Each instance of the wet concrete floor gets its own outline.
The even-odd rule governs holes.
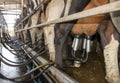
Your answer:
[[[26,71],[26,67],[24,66],[18,67],[14,67],[8,66],[5,64],[1,62],[0,71],[0,73],[9,78],[17,77],[25,73]],[[17,56],[16,56],[12,54],[6,49],[3,47],[2,48],[2,54],[7,58],[13,61],[21,61],[19,60],[18,60]],[[0,77],[0,83],[18,83],[16,82],[11,81],[4,79],[1,78],[3,77]]]

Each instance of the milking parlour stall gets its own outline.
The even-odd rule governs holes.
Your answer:
[[[19,18],[17,18],[14,27],[15,38],[12,38],[8,31],[6,31],[3,25],[0,25],[0,48],[3,47],[9,51],[23,61],[15,62],[4,56],[4,54],[0,53],[0,62],[13,67],[19,67],[23,66],[27,69],[25,74],[21,74],[17,77],[10,78],[0,73],[3,78],[7,80],[12,81],[16,83],[70,83],[120,83],[120,0],[20,0],[20,7],[21,13],[19,14]]]

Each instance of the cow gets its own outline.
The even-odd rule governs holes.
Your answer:
[[[45,1],[41,0],[28,0],[24,3],[27,3],[23,5],[23,9],[21,10],[23,10],[21,16],[20,14],[20,18],[21,20],[31,13],[32,13],[35,8],[39,5],[40,6],[41,5],[43,9],[41,9],[41,7],[37,10],[39,11],[37,11],[31,16],[23,22],[23,26],[20,25],[18,28],[20,29],[20,27],[23,27],[25,29],[31,27],[29,26],[33,26],[39,23],[42,23],[46,21],[47,20],[43,20],[45,19],[44,12],[46,8],[43,7],[48,4],[51,0],[43,0]],[[27,43],[25,42],[31,41],[33,45],[36,41],[40,40],[41,37],[43,33],[43,29],[35,28],[30,30],[25,30],[18,33],[16,33],[18,37],[19,34],[23,34],[23,38],[22,36],[24,42]],[[23,14],[23,18],[22,16]]]
[[[85,34],[90,36],[95,34],[97,31],[97,29],[98,31],[100,35],[101,41],[104,53],[103,53],[105,58],[105,62],[106,76],[106,80],[111,83],[120,83],[120,79],[118,66],[117,53],[119,44],[118,41],[120,40],[120,36],[115,29],[111,21],[108,22],[108,26],[107,25],[105,29],[104,27],[106,26],[104,25],[103,29],[102,27],[98,30],[98,26],[99,26],[105,15],[96,15],[98,16],[94,16],[81,19],[78,20],[76,25],[73,24],[77,22],[71,21],[73,22],[69,23],[71,22],[63,23],[56,24],[55,29],[55,39],[56,55],[56,63],[58,68],[62,68],[63,66],[63,57],[66,46],[66,41],[68,37],[69,32],[70,34],[71,29],[73,33],[78,34],[80,35],[84,33]],[[91,0],[91,2],[85,7],[81,9],[83,10],[84,8],[84,10],[98,6],[108,3],[108,0]],[[113,43],[113,47],[110,46],[112,46],[112,42],[116,44],[114,45]],[[111,30],[108,29],[108,27],[111,28]],[[113,54],[111,57],[110,54]],[[76,3],[75,5],[77,5]]]
[[[41,10],[39,10],[32,16],[31,17],[31,21],[32,21],[30,26],[31,26],[35,25],[39,23],[43,23],[49,21],[60,17],[62,12],[64,8],[64,0],[43,0],[45,1],[41,0],[40,0],[41,4]],[[55,56],[54,41],[54,25],[50,25],[48,26],[42,28],[44,29],[36,28],[30,30],[30,31],[32,42],[33,43],[35,43],[35,41],[40,39],[44,31],[44,35],[46,43],[48,46],[49,51],[50,55],[50,57],[53,56]],[[48,34],[49,32],[49,36]],[[34,1],[33,2],[34,4]],[[51,59],[52,61],[52,58]]]
[[[22,13],[20,16],[21,21],[22,20],[28,15],[31,13],[32,13],[32,11],[36,6],[35,0],[29,0],[25,1],[25,4],[23,4]],[[26,30],[24,31],[18,33],[18,34],[22,33],[23,35],[24,40],[23,38],[23,40],[25,43],[29,41],[31,41],[31,39],[30,30]],[[21,27],[25,29],[29,27],[30,27],[32,22],[31,23],[31,18],[30,17],[24,21],[22,25],[24,26],[22,26]],[[20,26],[19,26],[19,27],[20,27]]]
[[[64,10],[65,6],[66,0],[50,0],[50,3],[45,7],[43,7],[44,11],[43,13],[42,11],[40,18],[41,16],[40,20],[41,18],[40,22],[41,21],[40,23],[47,22],[51,20],[53,20],[59,18],[62,14]],[[55,61],[55,53],[54,38],[54,28],[55,24],[51,24],[53,25],[49,25],[45,27],[43,27],[44,37],[45,37],[45,41],[48,46],[50,56],[50,60]],[[41,38],[39,37],[42,36],[37,34],[41,34],[42,33],[38,31],[41,31],[37,28],[33,28],[35,29],[31,29],[30,31],[32,42],[33,44],[35,41],[35,36],[37,35],[37,38]],[[32,26],[37,24],[37,19],[36,15],[34,15],[31,17],[31,21],[33,21],[29,24],[32,24],[29,26]],[[30,9],[32,10],[34,8],[33,1],[31,4],[33,5]],[[77,3],[78,1],[76,0],[71,3]],[[76,8],[79,6],[77,5],[74,7]],[[71,12],[75,13],[74,10]],[[82,2],[81,0],[79,3]],[[38,16],[39,11],[37,14]],[[25,39],[26,39],[26,38],[24,35]]]
[[[41,5],[40,8],[38,9],[39,10],[34,13],[34,15],[31,16],[30,18],[30,21],[31,21],[30,26],[33,26],[37,24],[39,24],[45,22],[46,20],[45,19],[47,18],[45,17],[44,13],[46,8],[44,7],[46,5],[46,7],[51,0],[42,1],[42,0],[38,3],[38,1],[36,2],[37,3],[37,6],[34,5],[32,4],[35,9],[38,6],[38,4]],[[39,41],[43,37],[43,29],[42,28],[34,28],[28,31],[30,32],[30,35],[31,35],[31,41],[32,41],[32,44],[35,44],[36,41],[39,48],[41,47],[41,42]],[[35,4],[35,1],[32,2]],[[32,10],[32,8],[29,9]],[[26,26],[27,29],[27,26]],[[43,5],[45,5],[43,6]],[[39,42],[38,41],[39,41]]]
[[[15,24],[15,27],[18,23],[19,25],[19,22],[25,18],[30,12],[29,11],[29,6],[30,6],[27,0],[24,2],[27,4],[23,4],[22,11],[22,12],[19,17],[19,20],[18,18]],[[27,39],[26,35],[26,31],[21,31],[23,32],[18,32],[17,31],[16,36],[21,39],[25,42],[26,42],[26,37]],[[29,27],[27,26],[31,23],[29,23],[29,19],[26,19],[23,23],[16,27],[16,30],[21,29],[25,28],[23,27]]]

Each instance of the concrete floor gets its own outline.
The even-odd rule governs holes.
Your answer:
[[[76,80],[80,82],[78,83],[107,83],[107,81],[105,79],[105,70],[104,66],[103,57],[100,55],[96,53],[92,52],[89,54],[89,56],[88,61],[85,63],[80,65],[82,66],[79,68],[68,68],[70,67],[66,68],[68,67],[64,68],[64,70],[65,72]]]
[[[26,71],[26,67],[25,66],[21,67],[14,67],[8,66],[1,62],[0,71],[0,73],[9,78],[17,77],[25,73]],[[2,54],[9,59],[13,61],[19,61],[17,57],[18,56],[16,56],[12,54],[6,49],[3,47],[2,48]],[[0,78],[0,83],[16,83],[8,80],[6,80],[1,78],[1,75]]]

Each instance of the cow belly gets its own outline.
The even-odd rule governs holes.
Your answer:
[[[106,15],[102,14],[100,15],[98,15],[84,18],[78,20],[77,22],[78,23],[74,25],[72,29],[72,31],[75,35],[76,34],[80,35],[84,33],[87,35],[91,35],[90,36],[94,34],[95,34],[95,33],[97,29],[99,24],[104,17]],[[103,5],[108,3],[108,0],[91,0],[89,4],[83,9],[85,10],[90,9],[95,7]]]
[[[46,13],[47,17],[47,21],[48,21],[56,19],[60,17],[64,8],[64,0],[52,0],[49,4],[46,11],[47,15]],[[45,40],[48,46],[50,56],[50,60],[55,61],[55,52],[54,39],[55,35],[54,37],[54,28],[55,24],[54,24],[44,27]]]
[[[103,14],[100,15],[92,16],[80,19],[77,21],[77,24],[99,24],[101,21],[101,19],[102,21],[105,15]]]
[[[105,46],[104,51],[105,64],[106,68],[106,78],[109,83],[120,83],[120,78],[118,66],[118,55],[117,57],[119,43],[118,42],[118,41],[114,39],[113,35],[112,34],[112,39],[110,43],[109,44]]]

